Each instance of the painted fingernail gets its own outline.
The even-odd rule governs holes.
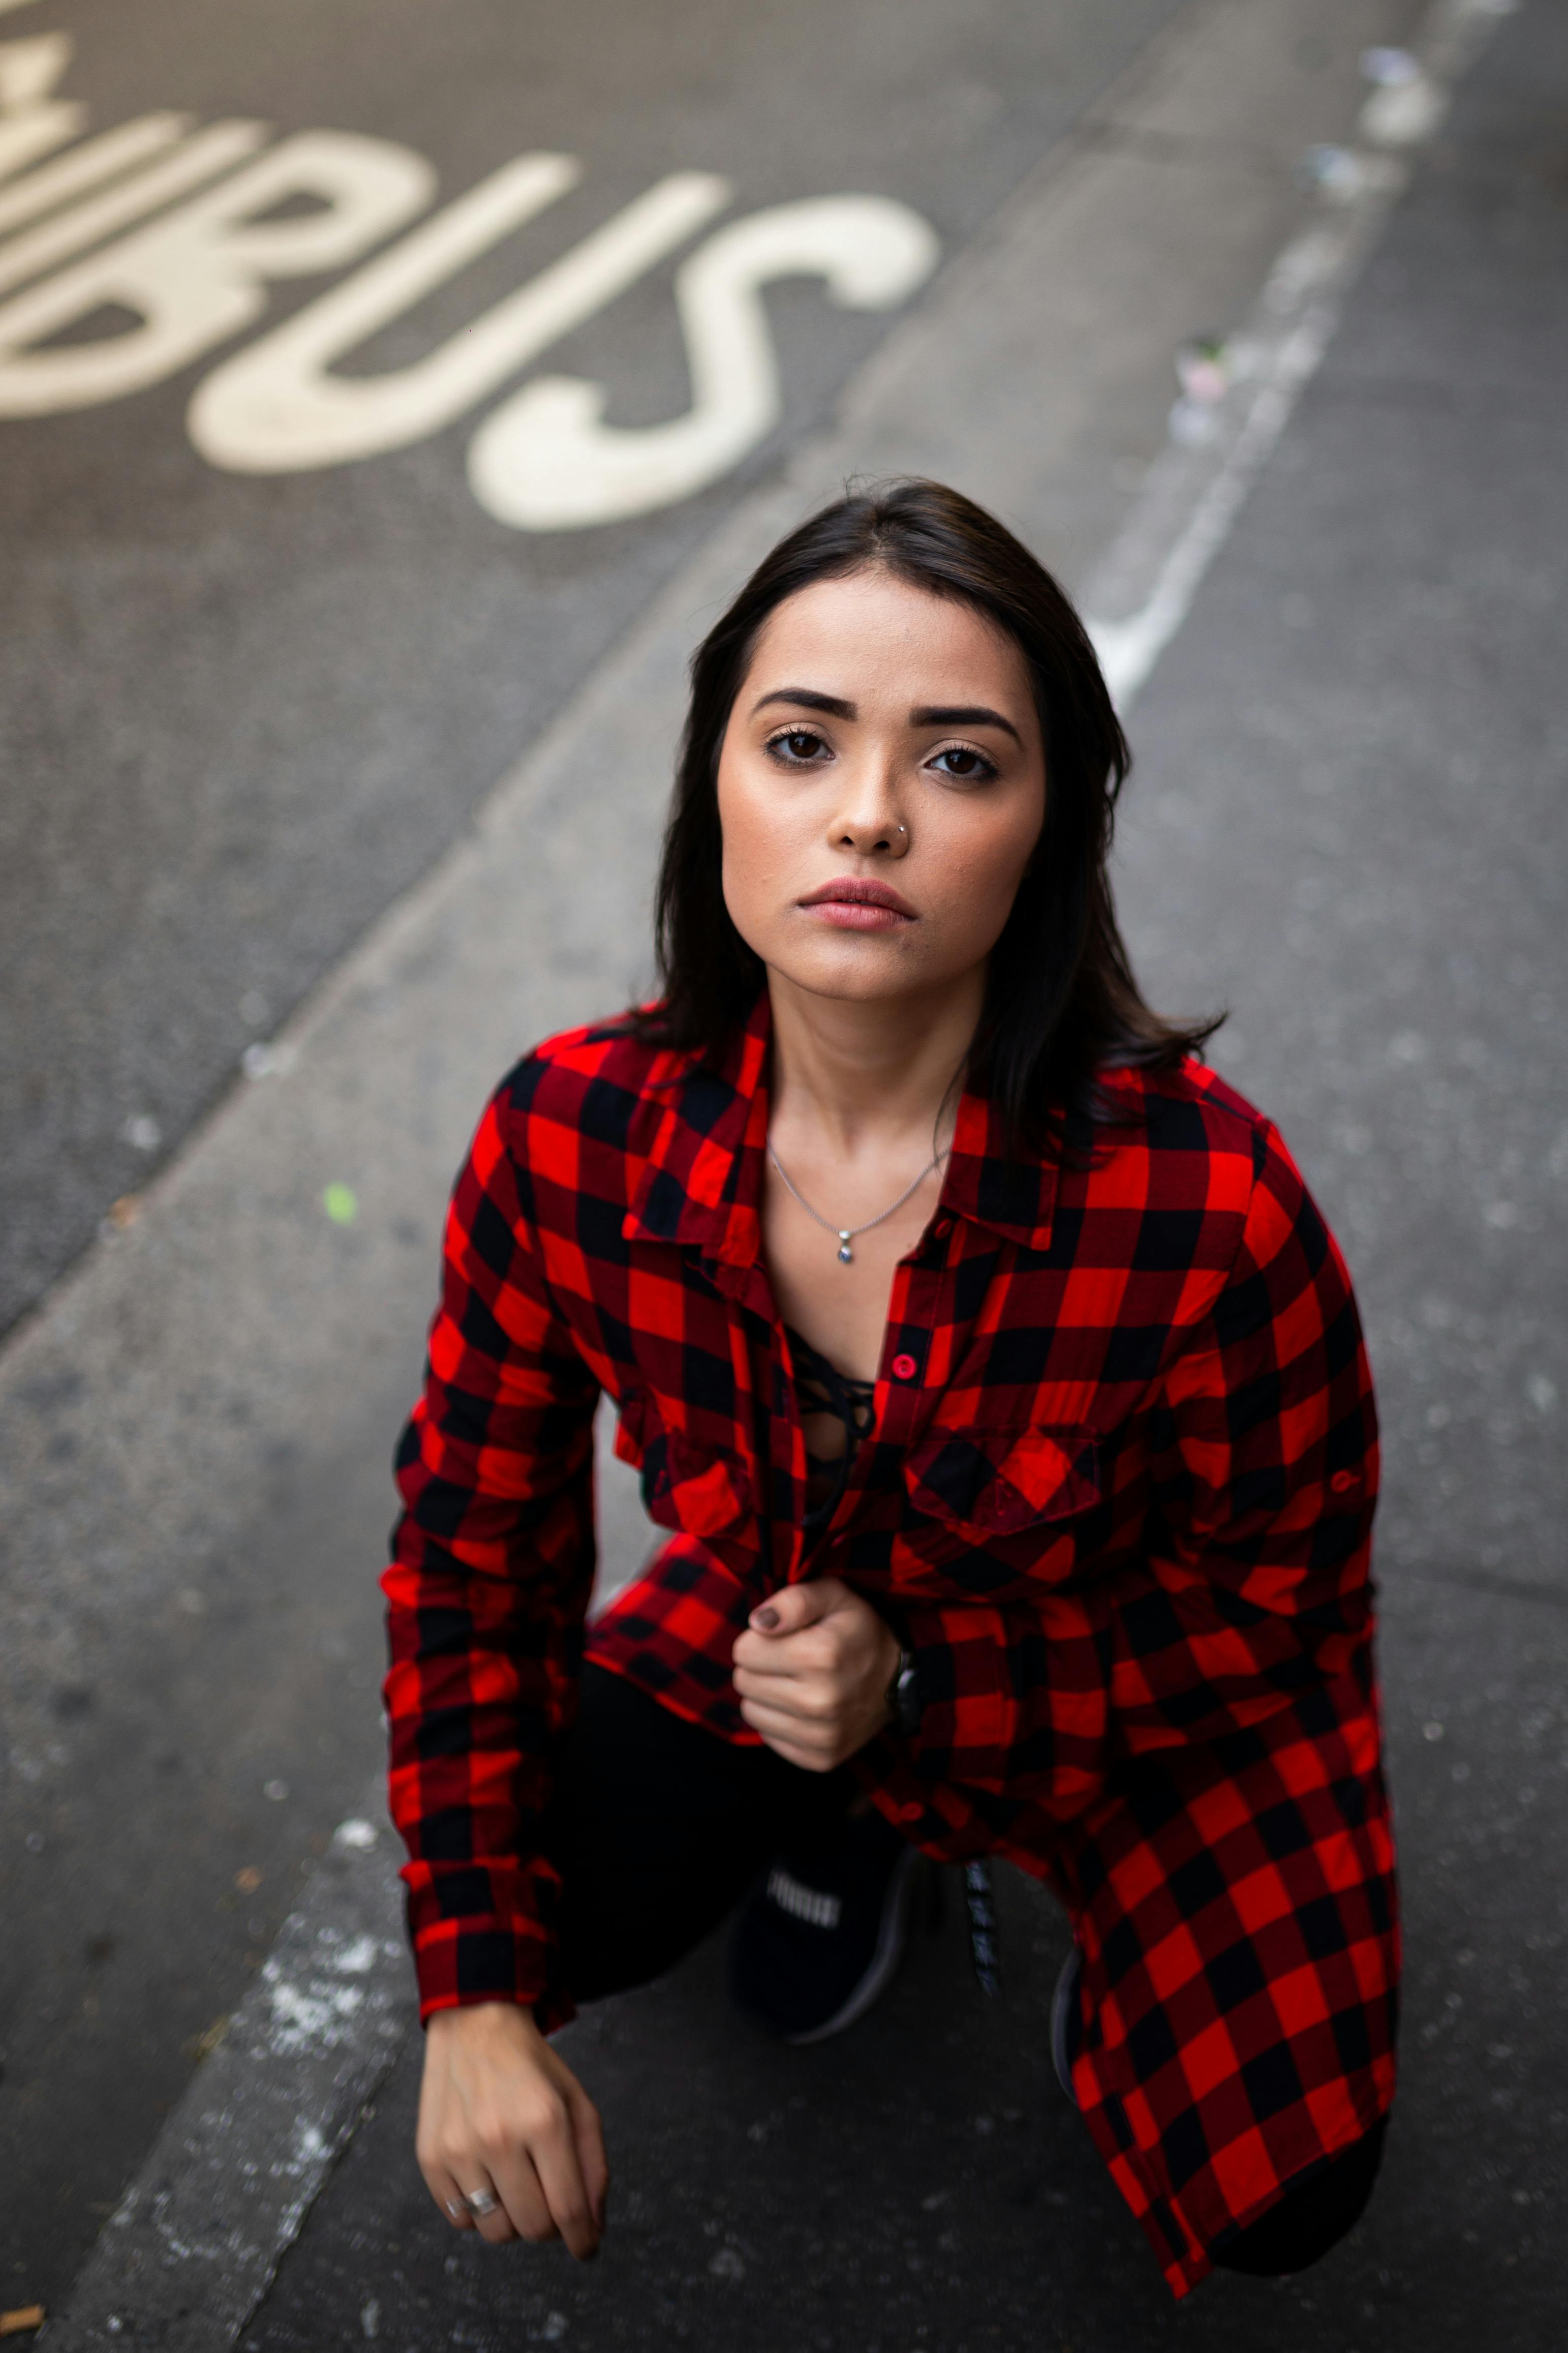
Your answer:
[[[753,1612],[750,1620],[753,1627],[761,1630],[773,1630],[779,1623],[778,1612],[771,1607],[763,1607]]]

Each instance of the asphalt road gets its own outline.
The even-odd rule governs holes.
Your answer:
[[[69,26],[79,47],[59,89],[89,103],[89,133],[174,105],[398,142],[440,173],[438,206],[529,148],[583,158],[582,184],[345,365],[405,366],[671,172],[701,169],[735,185],[721,222],[763,206],[862,189],[910,206],[941,237],[944,271],[889,317],[837,310],[808,279],[766,298],[781,359],[782,421],[705,490],[639,522],[550,534],[503,526],[475,501],[464,468],[474,418],[340,470],[247,477],[196,455],[184,418],[204,361],[100,407],[4,422],[1,1194],[14,1314],[132,1187],[147,1192],[135,1229],[100,1242],[1,1356],[0,2303],[53,2303],[258,1966],[377,1747],[374,1599],[387,1457],[418,1354],[441,1191],[483,1089],[530,1035],[594,1010],[629,984],[685,650],[702,613],[787,515],[801,454],[845,390],[849,421],[802,479],[910,462],[949,473],[1017,520],[1069,580],[1082,580],[1159,447],[1179,335],[1243,314],[1300,206],[1300,150],[1348,135],[1364,42],[1408,37],[1411,0],[1211,0],[1167,8],[68,7],[0,14],[0,40]],[[1415,2027],[1432,2054],[1415,2148],[1442,2147],[1442,2197],[1416,2163],[1394,2253],[1356,2258],[1434,2290],[1424,2343],[1476,2315],[1442,2267],[1473,2228],[1523,2346],[1559,2285],[1528,2202],[1554,2179],[1560,2050],[1528,2015],[1561,1948],[1548,1775],[1561,1769],[1561,1184],[1565,1166],[1549,1041],[1561,1002],[1560,735],[1549,686],[1561,606],[1561,16],[1535,0],[1466,98],[1260,497],[1135,717],[1142,767],[1124,834],[1133,935],[1161,994],[1237,1008],[1221,1061],[1279,1117],[1343,1231],[1367,1302],[1389,1431],[1387,1668],[1413,1858]],[[759,2343],[816,2264],[813,2327],[859,2348],[879,2276],[859,2260],[913,2191],[889,2151],[959,2133],[919,2200],[969,2200],[941,2303],[895,2301],[915,2343],[957,2341],[978,2273],[994,2279],[993,2338],[1022,2345],[1038,2315],[1039,2239],[996,2237],[1014,2193],[1065,2206],[1086,2342],[1167,2326],[1103,2208],[1042,2066],[1010,2092],[1017,2042],[993,2021],[866,2135],[834,2104],[782,2146],[832,2204],[840,2247],[780,2242],[757,2219],[770,2180],[746,2172],[817,2078],[784,2087],[713,2016],[701,1962],[657,2063],[605,2058],[629,2181],[647,2185],[621,2284],[442,2273],[444,2249],[406,2196],[405,2081],[341,2178],[370,2202],[354,2220],[336,2188],[260,2324],[307,2343],[558,2331]],[[668,264],[605,308],[543,364],[609,383],[619,425],[679,415],[689,398]],[[937,1938],[842,2076],[850,2103],[888,2071],[931,2062],[931,2004],[967,2000],[953,1947]],[[238,1053],[326,975],[294,1077],[228,1095]],[[511,810],[390,924],[396,892],[521,755]],[[745,2087],[700,2162],[683,2122],[691,2081]],[[1133,104],[1102,87],[1167,16],[1177,42]],[[278,287],[237,351],[346,273]],[[363,1209],[352,1228],[321,1213],[326,1177],[350,1178]],[[1014,1951],[1058,1932],[1007,1894]],[[624,1497],[607,1496],[616,1563],[637,1539]]]
[[[396,893],[418,875],[680,560],[827,406],[889,320],[832,303],[818,280],[792,275],[765,299],[782,382],[782,421],[706,488],[647,516],[579,532],[515,530],[481,510],[465,480],[466,445],[495,395],[463,404],[458,422],[362,461],[261,477],[221,470],[196,453],[184,421],[194,388],[225,358],[348,277],[344,268],[264,286],[260,319],[141,391],[77,410],[15,417],[0,380],[0,1330],[84,1247],[113,1199],[137,1190],[232,1077],[245,1047],[268,1034]],[[1173,9],[1173,0],[850,0],[739,10],[721,0],[30,0],[0,37],[69,33],[76,49],[54,95],[84,102],[94,136],[155,112],[363,135],[429,164],[445,205],[531,151],[578,158],[580,182],[344,356],[351,376],[402,368],[440,347],[672,173],[720,174],[731,188],[722,220],[796,200],[861,192],[898,199],[951,251],[971,240],[1028,169]],[[671,280],[694,233],[547,350],[548,368],[605,384],[616,427],[681,417],[691,396]],[[133,327],[111,301],[56,331],[67,344]]]
[[[571,2054],[605,2106],[625,2194],[601,2263],[581,2274],[553,2250],[491,2254],[449,2238],[408,2160],[418,2049],[399,2066],[243,2339],[248,2353],[289,2353],[360,2335],[410,2348],[543,2342],[775,2348],[1122,2348],[1131,2344],[1302,2353],[1559,2347],[1568,2270],[1560,2221],[1568,2179],[1568,2038],[1561,1990],[1568,1904],[1561,1822],[1568,1785],[1568,1600],[1561,1412],[1568,1384],[1560,1033],[1565,1000],[1564,733],[1556,691],[1568,528],[1563,383],[1568,214],[1556,138],[1568,83],[1568,23],[1540,6],[1511,23],[1470,86],[1355,297],[1326,364],[1134,718],[1142,775],[1122,841],[1122,898],[1140,959],[1164,1001],[1234,1006],[1215,1059],[1280,1118],[1356,1267],[1382,1392],[1388,1456],[1382,1659],[1403,1862],[1408,1958],[1402,2089],[1383,2181],[1365,2221],[1318,2271],[1280,2285],[1217,2277],[1174,2310],[1050,2076],[1045,2020],[1062,1926],[1041,1893],[1011,1878],[1002,1900],[1005,2000],[986,2005],[967,1980],[956,1924],[921,1946],[890,2001],[841,2044],[798,2054],[767,2049],[726,2012],[714,1947],[660,1988],[603,2007],[571,2031]]]

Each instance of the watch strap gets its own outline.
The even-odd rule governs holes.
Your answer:
[[[889,1687],[889,1701],[897,1727],[906,1737],[914,1738],[921,1729],[922,1706],[917,1662],[913,1653],[901,1644],[898,1665]]]

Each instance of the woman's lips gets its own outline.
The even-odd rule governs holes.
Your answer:
[[[891,887],[875,882],[848,879],[821,886],[800,901],[799,905],[830,925],[862,932],[887,932],[917,919],[914,911]]]

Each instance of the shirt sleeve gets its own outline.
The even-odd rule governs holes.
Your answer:
[[[1345,1263],[1279,1136],[1265,1126],[1239,1248],[1215,1302],[1163,1372],[1149,1419],[1149,1504],[1142,1556],[1075,1589],[1046,1588],[1037,1604],[911,1608],[904,1623],[921,1683],[921,1729],[912,1743],[886,1738],[866,1758],[884,1806],[933,1850],[961,1855],[1020,1804],[1066,1821],[1096,1800],[1119,1758],[1219,1737],[1300,1702],[1348,1667],[1371,1633],[1370,1532],[1379,1475],[1375,1413],[1364,1345]]]
[[[425,1387],[397,1451],[397,1482],[404,1504],[384,1578],[391,1664],[384,1689],[391,1745],[390,1810],[407,1848],[405,1880],[423,2018],[437,2009],[500,1999],[538,2007],[542,2024],[557,2025],[572,2011],[550,1989],[560,1882],[542,1834],[551,1788],[550,1751],[575,1714],[584,1622],[594,1574],[593,1419],[598,1390],[550,1295],[528,1207],[528,1176],[508,1148],[505,1089],[487,1111],[454,1192],[446,1230],[442,1296],[431,1330]]]

